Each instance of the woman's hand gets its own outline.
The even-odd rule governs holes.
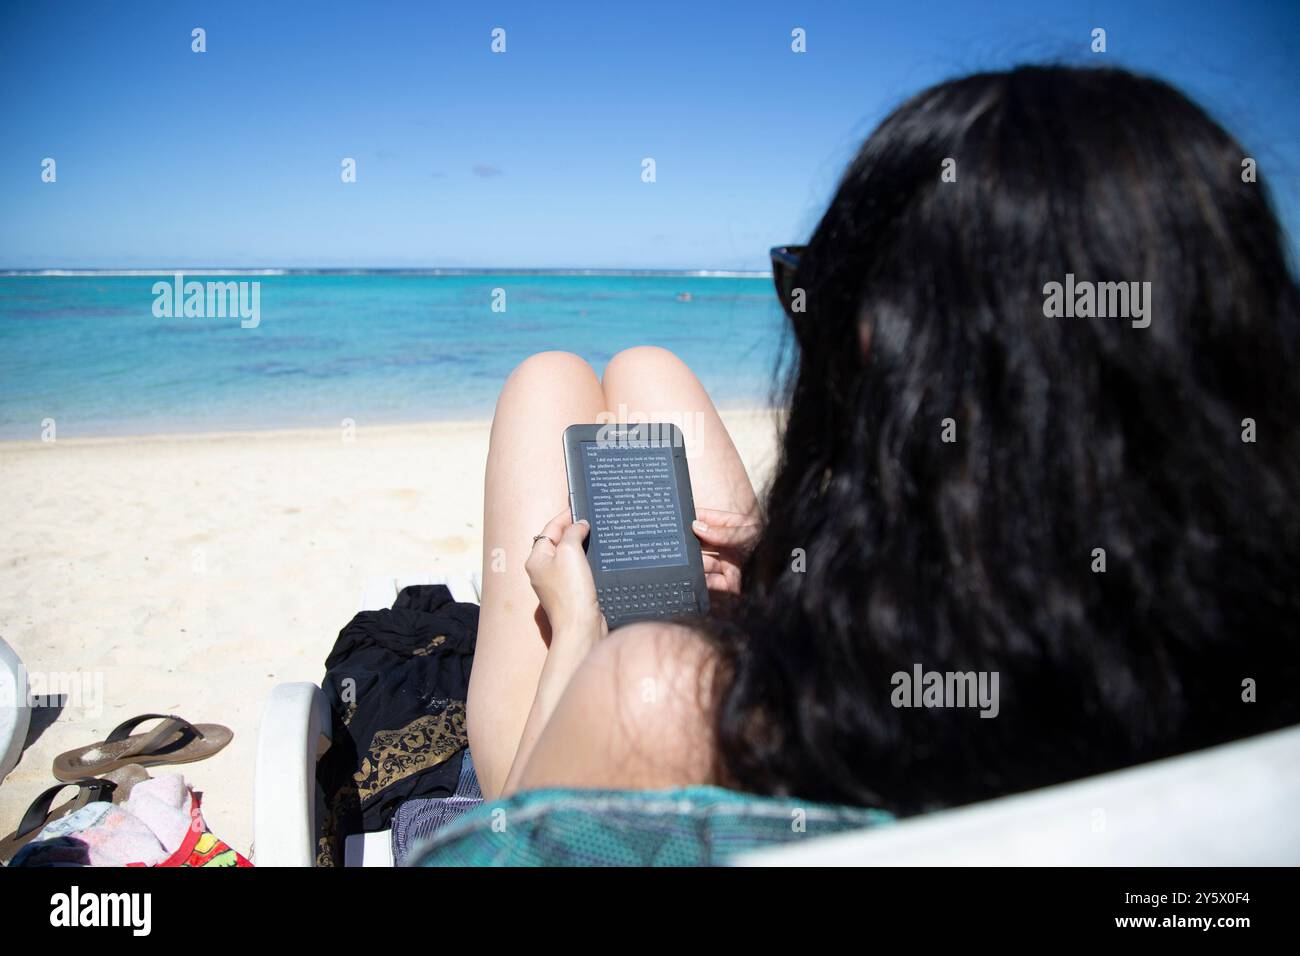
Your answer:
[[[557,639],[566,641],[579,637],[588,639],[593,643],[608,631],[598,604],[593,576],[582,545],[590,530],[587,521],[573,522],[569,510],[565,509],[548,523],[534,543],[524,567],[551,626],[553,648]]]
[[[708,590],[722,594],[739,595],[741,586],[741,567],[753,548],[762,527],[754,516],[707,509],[697,509],[697,518],[692,527],[707,553],[703,554],[703,564]]]

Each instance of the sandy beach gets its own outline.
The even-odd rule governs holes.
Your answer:
[[[143,712],[179,713],[192,721],[226,724],[236,734],[230,746],[212,759],[178,768],[203,795],[204,813],[213,831],[246,854],[252,843],[252,795],[258,721],[268,692],[279,682],[321,679],[325,657],[368,580],[388,574],[476,571],[482,544],[482,481],[490,423],[486,421],[359,427],[349,442],[338,429],[0,443],[0,467],[5,493],[0,500],[0,635],[14,647],[33,675],[33,689],[61,692],[62,706],[34,710],[28,749],[0,788],[0,832],[8,833],[35,795],[54,782],[50,764],[58,753],[100,740],[120,721]],[[776,429],[769,411],[722,413],[757,488],[768,478]]]

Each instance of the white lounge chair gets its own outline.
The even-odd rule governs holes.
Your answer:
[[[1299,726],[1205,750],[1028,793],[864,830],[751,853],[736,860],[741,865],[1198,865],[1300,865],[1300,734]],[[315,760],[329,742],[330,718],[324,694],[316,684],[298,683],[276,686],[267,702],[259,734],[255,802],[255,862],[259,865],[313,866]],[[349,837],[345,847],[345,866],[392,866],[390,833]],[[367,591],[362,609],[389,606],[399,589],[409,583],[436,583],[428,579],[386,579]],[[478,600],[477,580],[447,582],[457,600]]]
[[[1019,795],[913,818],[900,823],[747,854],[736,862],[745,865],[838,866],[885,865],[1293,866],[1300,864],[1300,823],[1294,809],[1300,802],[1300,730],[1298,726],[1212,748]]]
[[[20,760],[30,725],[30,705],[27,673],[22,662],[10,645],[0,637],[0,783]]]

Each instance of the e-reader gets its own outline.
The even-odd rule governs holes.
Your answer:
[[[700,544],[691,529],[695,513],[682,430],[669,423],[570,425],[563,434],[572,520],[587,519],[591,528],[585,545],[600,605],[610,629],[633,621],[705,614],[709,607]]]

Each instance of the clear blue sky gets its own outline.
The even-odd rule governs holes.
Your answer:
[[[0,30],[0,267],[341,266],[765,268],[767,246],[806,237],[858,142],[907,94],[952,75],[1035,60],[1096,63],[1087,46],[1093,26],[1108,30],[1107,62],[1163,75],[1208,106],[1257,157],[1294,234],[1300,217],[1300,2],[1076,2],[615,3],[452,4],[431,2],[51,2],[3,3]],[[494,56],[488,48],[493,27],[507,30],[507,54]],[[58,183],[42,184],[39,164],[47,156],[57,159]],[[341,158],[358,160],[358,183],[340,183]],[[191,53],[190,30],[205,27],[209,52]],[[808,53],[789,51],[793,27],[807,29]],[[641,159],[656,159],[658,182],[641,183]]]

